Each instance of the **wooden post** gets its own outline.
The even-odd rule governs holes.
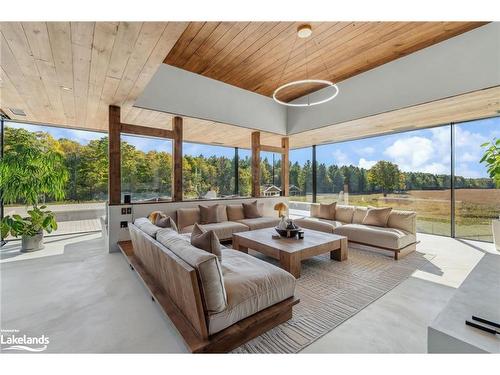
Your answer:
[[[260,197],[260,132],[252,132],[251,138],[252,156],[251,172],[252,178],[252,197]]]
[[[108,196],[109,204],[121,204],[121,157],[120,144],[121,122],[120,107],[111,105],[109,107],[109,118],[108,141],[108,155],[109,159],[108,174]]]
[[[281,143],[283,149],[281,161],[281,179],[282,185],[281,187],[283,196],[289,196],[289,137],[283,137]]]
[[[182,117],[175,116],[172,121],[173,139],[173,201],[183,201],[183,185],[182,162],[182,153],[183,131],[183,121]]]

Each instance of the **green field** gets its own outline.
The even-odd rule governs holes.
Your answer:
[[[451,208],[451,190],[416,190],[398,194],[388,194],[386,198],[381,194],[349,194],[348,203],[353,205],[381,207],[389,206],[397,209],[417,211],[417,228],[418,232],[451,236],[450,212]],[[496,218],[500,215],[500,189],[456,189],[455,196],[456,237],[487,241],[492,241],[491,224],[491,219]],[[317,199],[318,203],[330,203],[338,200],[338,194],[318,194]],[[296,196],[289,198],[293,201],[311,201],[311,195],[306,196]]]

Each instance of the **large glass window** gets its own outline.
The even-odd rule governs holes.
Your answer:
[[[500,117],[454,124],[455,141],[455,236],[463,238],[488,241],[492,241],[491,220],[500,216],[500,189],[495,186],[494,182],[488,175],[486,165],[480,162],[484,149],[481,145],[496,138],[500,138]]]
[[[451,148],[450,125],[436,128],[420,130],[327,145],[317,146],[317,202],[331,202],[336,201],[341,203],[365,206],[388,206],[398,209],[417,211],[417,230],[421,232],[444,235],[451,235]]]
[[[154,138],[150,137],[126,135],[121,134],[121,184],[122,202],[125,195],[131,195],[131,202],[166,201],[171,200],[172,192],[172,141],[168,139]]]
[[[281,154],[270,152],[260,152],[261,161],[260,170],[261,175],[260,182],[261,192],[261,196],[266,197],[278,196],[281,195]]]
[[[189,143],[183,143],[183,196],[184,200],[197,199],[212,199],[229,198],[234,197],[235,193],[235,148]]]
[[[251,150],[245,149],[238,149],[238,188],[239,192],[238,192],[241,197],[247,197],[251,196],[251,185],[252,181],[251,168]]]
[[[55,235],[93,231],[101,230],[99,217],[105,214],[105,202],[107,198],[108,166],[108,143],[106,134],[86,131],[21,123],[4,120],[4,155],[32,148],[39,150],[49,150],[62,156],[60,168],[65,170],[67,177],[64,189],[64,198],[57,200],[49,194],[40,196],[40,202],[45,204],[55,213],[58,224],[58,229],[49,235]],[[5,202],[4,215],[18,214],[26,217],[28,208],[24,199],[20,198],[13,202]]]
[[[289,169],[289,184],[290,182],[289,190],[290,200],[304,202],[312,202],[312,147],[290,150],[289,155],[290,166]]]

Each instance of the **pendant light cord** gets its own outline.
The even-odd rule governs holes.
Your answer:
[[[295,48],[298,37],[298,35],[296,34],[292,48],[289,53],[285,64],[278,82],[278,86],[280,86],[282,83],[284,75],[285,72],[287,67],[292,53]]]

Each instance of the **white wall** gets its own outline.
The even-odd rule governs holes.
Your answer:
[[[132,222],[139,217],[145,217],[154,210],[159,210],[172,217],[176,220],[176,210],[180,208],[189,207],[196,207],[201,204],[203,205],[220,204],[228,205],[229,204],[240,204],[243,202],[251,202],[255,200],[264,203],[263,216],[277,216],[277,212],[274,209],[274,205],[279,202],[288,202],[288,197],[274,197],[270,198],[246,198],[205,201],[173,202],[136,204],[130,205],[125,204],[119,205],[113,205],[108,207],[108,233],[109,251],[114,252],[119,251],[116,242],[130,240],[128,228],[120,228],[120,221]],[[132,208],[132,213],[121,215],[122,208]]]
[[[330,102],[309,108],[288,108],[287,132],[291,134],[393,110],[485,88],[500,85],[500,22],[494,22],[411,54],[338,83],[340,94]],[[311,98],[325,97],[326,88],[311,95]]]
[[[286,135],[286,108],[278,104],[271,98],[193,73],[166,64],[162,64],[136,102],[135,106],[152,110],[156,110],[185,116],[209,120]]]

